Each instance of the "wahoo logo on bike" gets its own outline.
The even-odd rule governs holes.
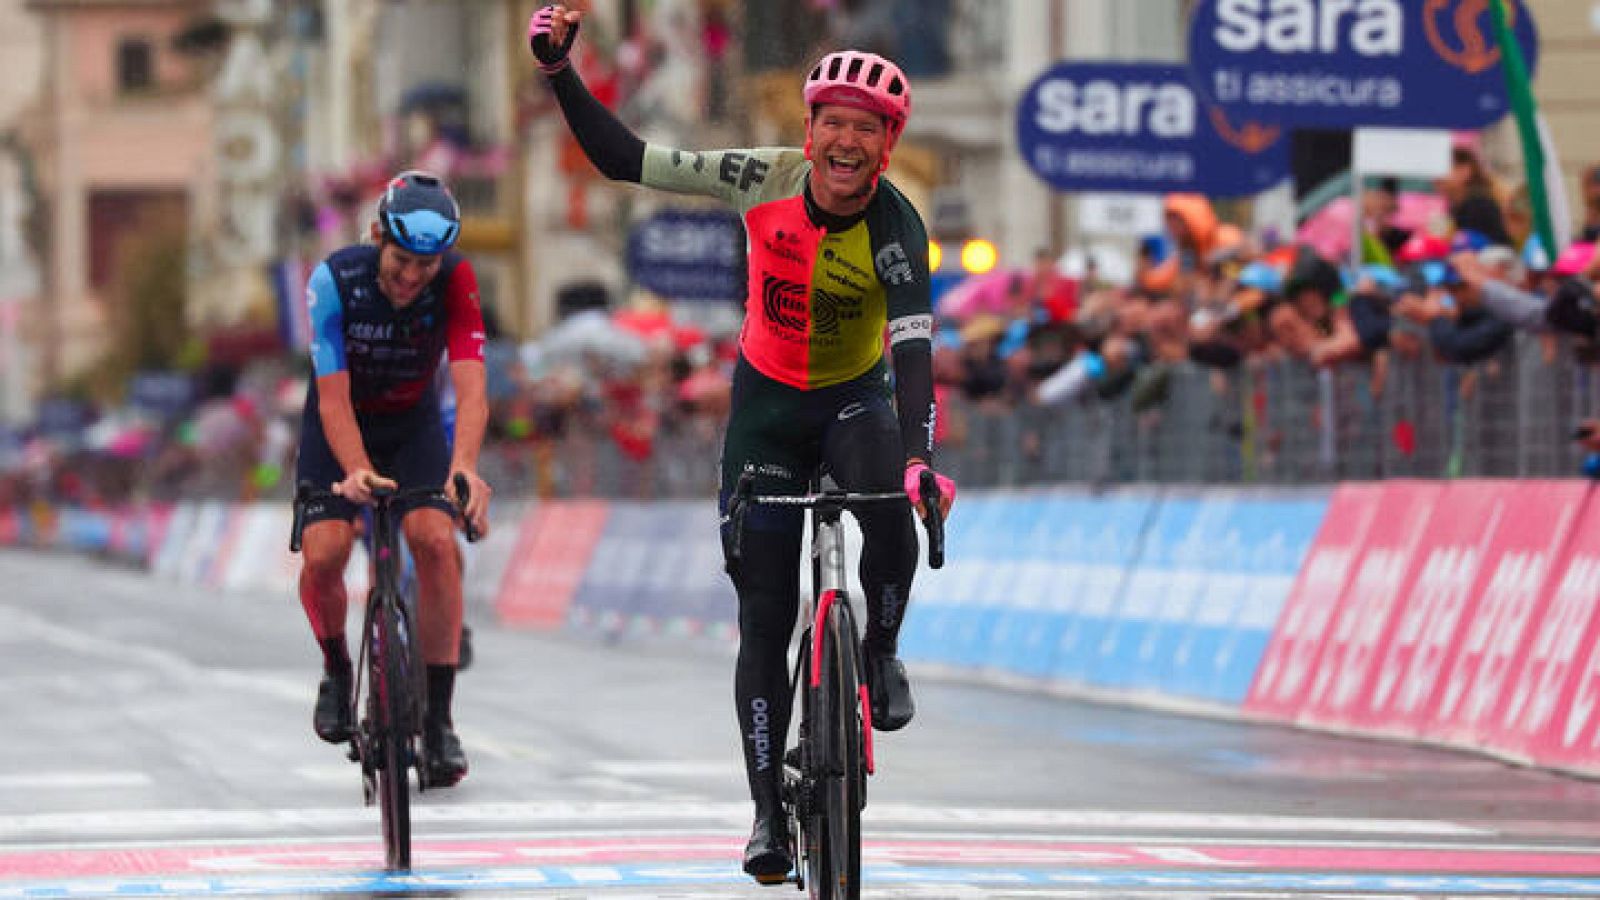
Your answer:
[[[748,736],[753,743],[759,770],[764,771],[770,768],[771,760],[771,744],[769,706],[765,698],[756,698],[751,701],[753,730]]]

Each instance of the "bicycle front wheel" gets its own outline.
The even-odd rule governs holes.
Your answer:
[[[823,634],[822,670],[817,688],[816,709],[825,766],[818,784],[819,813],[823,826],[821,896],[827,900],[860,900],[861,834],[860,816],[863,805],[864,769],[862,719],[860,707],[860,675],[857,664],[853,618],[848,607],[848,598],[841,593],[832,605]]]
[[[410,641],[398,598],[380,601],[379,614],[373,617],[370,679],[369,710],[376,744],[380,811],[387,867],[392,871],[409,871],[411,864],[409,800],[409,773],[414,706]]]

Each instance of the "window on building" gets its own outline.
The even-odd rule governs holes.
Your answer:
[[[124,270],[133,254],[139,252],[139,240],[170,234],[183,234],[186,228],[187,194],[177,190],[137,190],[108,189],[91,191],[88,198],[88,221],[89,281],[95,291],[104,291],[117,287],[123,280]]]
[[[155,87],[154,50],[151,40],[141,37],[125,37],[118,42],[116,54],[117,82],[119,91],[124,94],[146,92]]]

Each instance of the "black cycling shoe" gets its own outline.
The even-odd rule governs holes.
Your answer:
[[[468,763],[459,738],[450,724],[442,723],[428,723],[424,729],[424,773],[429,788],[454,786],[464,778],[468,771]]]
[[[351,684],[349,678],[341,678],[325,673],[319,685],[313,720],[314,731],[322,741],[335,744],[345,743],[353,737],[354,730],[351,703]]]
[[[786,816],[781,813],[757,817],[744,855],[743,870],[761,884],[772,885],[784,883],[792,866]]]
[[[866,665],[873,726],[875,730],[888,732],[898,730],[906,726],[915,715],[915,707],[908,679],[902,662],[894,656],[866,654]]]

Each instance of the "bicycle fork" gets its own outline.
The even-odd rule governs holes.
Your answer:
[[[814,517],[813,566],[814,594],[817,600],[810,626],[812,630],[810,689],[819,688],[822,663],[822,642],[817,638],[827,630],[832,605],[837,602],[848,602],[846,554],[841,506],[819,506]],[[842,643],[838,651],[851,653],[855,660],[854,670],[859,673],[858,705],[861,715],[863,761],[867,775],[875,773],[870,695],[865,679],[866,673],[852,614],[844,617],[848,633],[839,635]]]

